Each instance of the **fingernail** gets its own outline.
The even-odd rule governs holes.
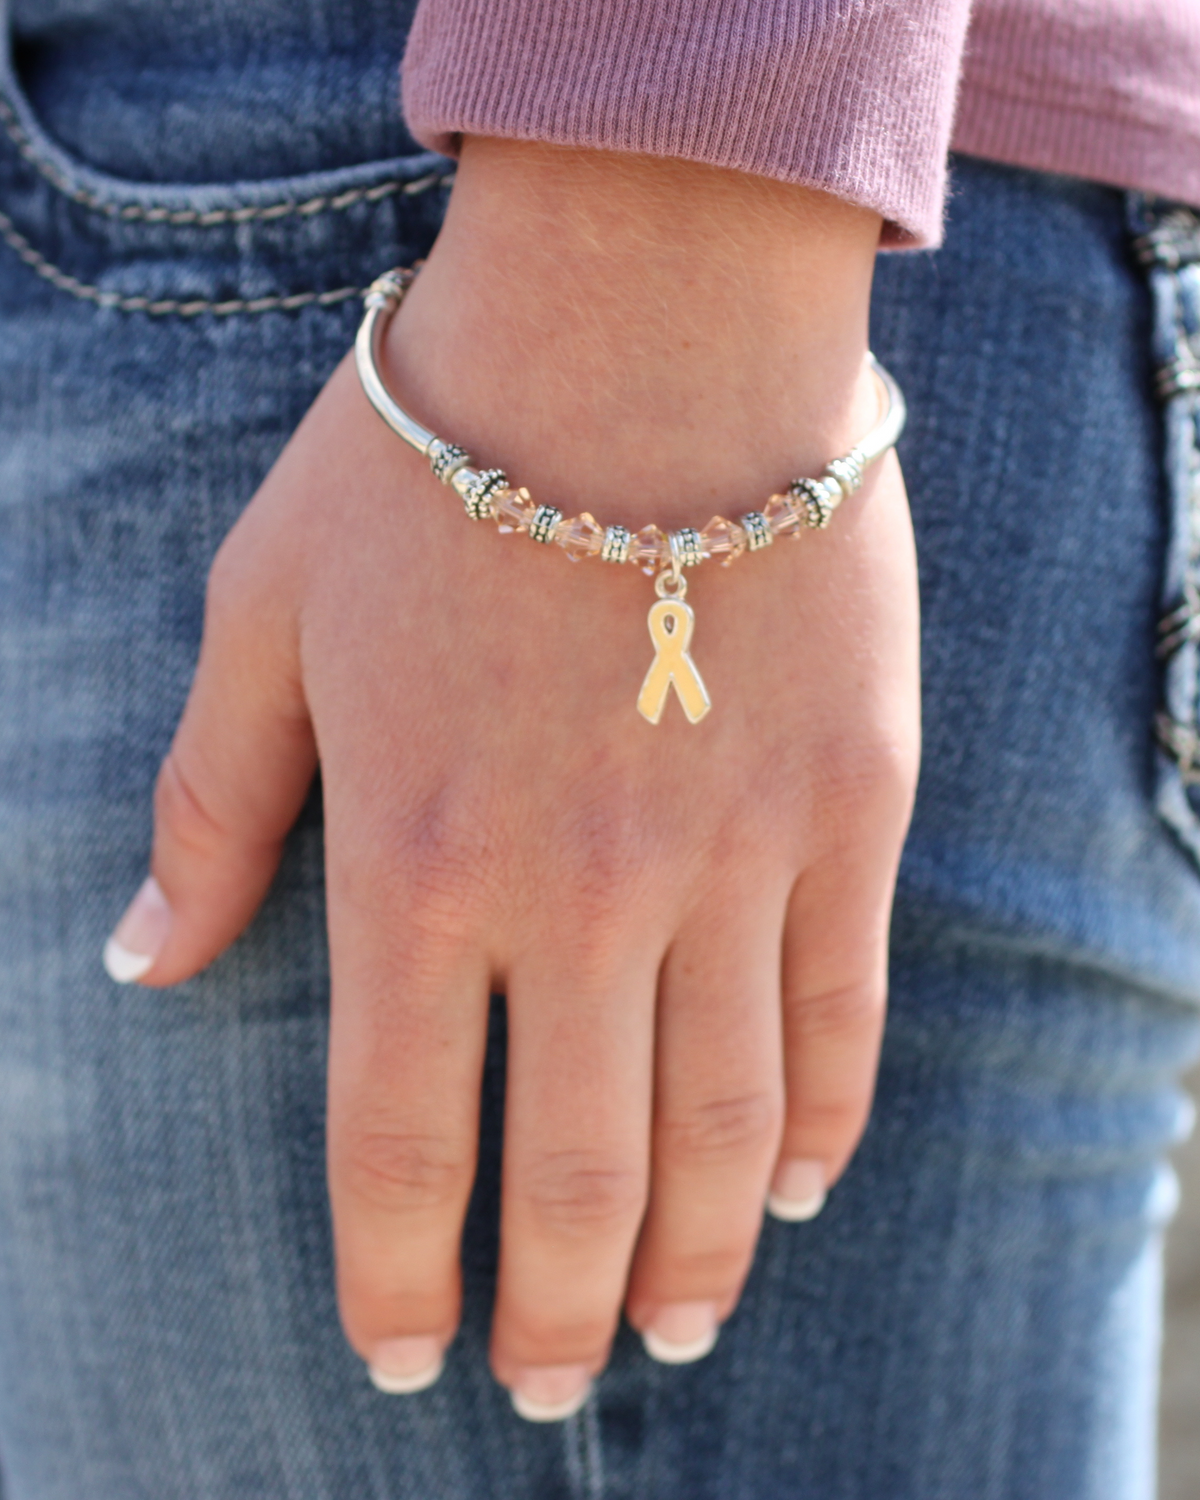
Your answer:
[[[683,1302],[662,1306],[642,1335],[646,1352],[655,1360],[669,1364],[683,1364],[697,1361],[710,1353],[718,1338],[718,1324],[715,1304],[707,1302]]]
[[[171,925],[171,910],[157,881],[151,876],[144,882],[105,945],[103,956],[104,967],[114,981],[123,984],[138,980],[149,971],[166,941]]]
[[[531,1422],[551,1422],[562,1421],[579,1411],[586,1402],[591,1386],[588,1368],[582,1365],[528,1367],[520,1373],[510,1392],[512,1403],[518,1415]]]
[[[432,1386],[441,1375],[444,1365],[444,1352],[439,1340],[430,1336],[415,1336],[382,1341],[376,1348],[368,1370],[371,1381],[378,1390],[387,1394],[412,1394]]]
[[[810,1220],[820,1212],[826,1200],[824,1169],[821,1162],[807,1160],[782,1161],[777,1169],[767,1201],[767,1209],[774,1218],[787,1222],[798,1222]]]

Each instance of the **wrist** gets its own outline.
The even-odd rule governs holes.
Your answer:
[[[822,194],[697,164],[489,141],[468,142],[446,227],[387,341],[388,378],[424,421],[565,508],[619,510],[624,520],[703,521],[699,511],[755,504],[766,486],[819,468],[861,436],[875,418],[876,394],[864,371],[870,286],[879,226],[876,216]]]

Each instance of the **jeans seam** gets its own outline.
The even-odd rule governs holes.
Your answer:
[[[391,179],[366,187],[353,188],[337,194],[321,194],[305,200],[285,199],[269,205],[248,205],[207,211],[171,208],[164,205],[124,204],[108,202],[95,194],[71,184],[51,162],[46,161],[26,135],[7,100],[0,96],[0,123],[23,160],[65,197],[93,212],[122,221],[206,228],[253,222],[269,222],[293,215],[310,218],[326,213],[343,211],[360,202],[373,203],[394,195],[415,196],[450,181],[453,171],[433,171],[415,180]]]
[[[1159,814],[1195,859],[1200,863],[1200,817],[1189,796],[1189,788],[1200,786],[1200,328],[1196,328],[1196,289],[1191,280],[1200,275],[1200,215],[1185,206],[1163,204],[1131,194],[1130,217],[1137,232],[1132,245],[1137,258],[1146,269],[1155,306],[1155,388],[1164,408],[1165,474],[1169,529],[1168,558],[1156,654],[1163,665],[1162,706],[1153,725],[1160,753],[1156,802]]]

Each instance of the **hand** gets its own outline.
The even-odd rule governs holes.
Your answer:
[[[459,1319],[458,1243],[473,1176],[489,988],[507,994],[510,1030],[500,1273],[493,1328],[492,1367],[528,1416],[564,1415],[604,1363],[622,1305],[659,1356],[696,1357],[737,1302],[771,1185],[782,1217],[806,1217],[847,1164],[868,1114],[884,1010],[889,906],[918,759],[917,611],[913,546],[899,466],[889,456],[825,531],[689,576],[697,659],[715,707],[693,728],[671,700],[657,728],[639,718],[634,703],[652,654],[645,619],[654,591],[634,568],[584,562],[474,522],[369,409],[349,361],[340,366],[221,550],[211,575],[201,664],[157,790],[152,880],[117,929],[116,963],[149,984],[173,984],[197,972],[238,935],[262,899],[319,757],[324,783],[333,995],[328,1130],[340,1306],[348,1338],[387,1388],[412,1390],[432,1378]],[[703,525],[714,510],[735,519],[796,473],[814,473],[874,424],[877,394],[861,366],[877,219],[818,194],[685,164],[470,141],[443,236],[388,335],[387,381],[414,414],[564,510],[628,524]]]

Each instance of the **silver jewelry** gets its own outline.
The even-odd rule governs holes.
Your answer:
[[[824,481],[807,478],[796,480],[789,488],[789,493],[797,502],[806,526],[811,529],[825,529],[831,520],[835,506],[831,497],[830,488]],[[840,500],[842,490],[833,482]]]
[[[563,517],[561,511],[549,505],[538,505],[528,525],[528,534],[533,540],[547,545],[553,538],[556,527]]]
[[[605,531],[600,553],[601,559],[606,562],[622,563],[627,562],[633,534],[623,525],[609,525]]]
[[[745,532],[747,549],[752,552],[763,549],[773,543],[774,537],[766,518],[761,512],[751,511],[740,517],[740,523]]]
[[[415,270],[398,269],[378,277],[365,294],[365,314],[355,342],[356,367],[365,393],[385,423],[402,439],[428,459],[434,475],[461,496],[468,515],[477,520],[495,517],[504,533],[525,531],[538,543],[557,542],[573,560],[597,554],[605,562],[633,562],[655,576],[656,601],[647,620],[656,654],[638,701],[639,712],[656,724],[673,689],[691,723],[696,723],[710,711],[708,693],[688,649],[694,629],[694,612],[686,600],[688,585],[683,570],[718,556],[726,566],[745,550],[755,552],[772,545],[776,534],[797,535],[797,516],[807,529],[824,530],[838,506],[861,486],[864,470],[897,443],[907,414],[902,393],[890,374],[868,353],[866,360],[884,398],[878,423],[849,453],[828,463],[821,477],[793,480],[785,496],[772,496],[764,512],[750,510],[735,523],[717,515],[700,531],[685,526],[666,535],[655,525],[646,526],[634,536],[624,525],[601,526],[587,513],[566,521],[558,507],[534,503],[526,490],[511,488],[503,470],[475,471],[465,450],[436,436],[400,407],[385,386],[379,367],[380,346],[387,324],[415,277]]]
[[[468,515],[475,520],[491,519],[495,513],[495,496],[508,486],[507,475],[500,469],[490,469],[477,474],[459,467],[453,473],[452,478],[457,478],[461,473],[464,477],[464,486],[460,492]]]
[[[702,561],[700,533],[693,528],[685,527],[671,533],[669,537],[672,559],[681,567],[698,567]]]
[[[470,462],[470,458],[466,450],[452,443],[447,443],[435,438],[429,449],[429,457],[431,470],[435,478],[442,482],[447,482],[454,473]]]

